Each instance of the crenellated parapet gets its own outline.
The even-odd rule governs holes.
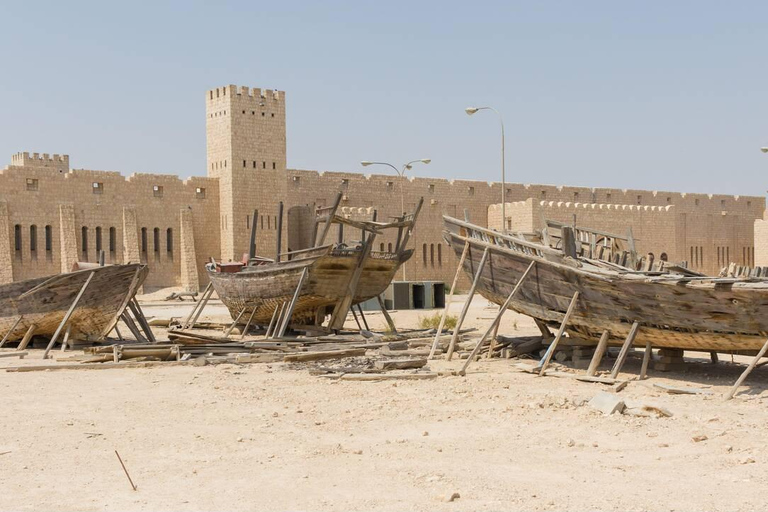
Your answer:
[[[56,170],[59,172],[69,172],[69,156],[56,154],[50,155],[47,153],[39,153],[19,152],[11,156],[11,166],[26,167],[47,168]]]

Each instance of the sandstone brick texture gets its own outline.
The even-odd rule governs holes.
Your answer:
[[[493,206],[501,200],[500,184],[481,181],[362,174],[289,169],[287,165],[286,92],[230,85],[205,91],[208,177],[194,177],[183,181],[176,176],[160,174],[134,174],[126,178],[117,172],[71,169],[68,155],[18,153],[12,156],[10,165],[0,172],[0,201],[6,204],[7,235],[3,237],[3,217],[0,209],[0,265],[9,254],[13,280],[58,273],[75,259],[97,261],[99,250],[105,250],[108,262],[143,261],[151,267],[146,287],[177,286],[192,288],[207,285],[204,263],[211,257],[238,261],[247,252],[253,211],[257,209],[257,253],[272,258],[276,254],[278,201],[283,201],[285,209],[281,252],[307,243],[311,205],[329,205],[340,191],[346,214],[390,219],[414,208],[421,196],[425,203],[408,247],[415,251],[405,270],[407,279],[451,281],[457,260],[442,238],[442,214],[464,219],[465,211],[471,222],[500,227],[500,215]],[[506,194],[511,206],[506,220],[509,228],[532,229],[540,227],[541,215],[568,222],[576,215],[577,223],[622,233],[631,225],[642,251],[667,254],[670,260],[687,260],[692,267],[712,274],[731,261],[744,265],[768,259],[768,229],[764,228],[765,198],[508,183]],[[396,232],[377,237],[375,250],[386,250],[395,243]],[[347,229],[343,239],[349,243],[360,238],[360,233]],[[0,279],[7,279],[8,265],[2,265]],[[336,227],[329,234],[328,241],[337,241]]]

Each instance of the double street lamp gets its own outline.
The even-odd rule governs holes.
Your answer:
[[[372,165],[382,165],[387,166],[393,169],[401,179],[400,181],[401,201],[401,214],[405,216],[403,183],[405,180],[405,175],[406,171],[411,170],[414,164],[418,163],[429,164],[432,159],[426,158],[411,161],[403,165],[401,169],[399,169],[395,166],[386,162],[364,161],[359,162],[365,167]],[[405,263],[402,264],[403,276],[403,281],[407,280],[406,279]]]
[[[488,106],[482,107],[469,107],[464,110],[470,116],[482,110],[490,110],[496,113],[499,118],[501,130],[501,167],[502,189],[501,202],[502,200],[502,232],[506,234],[506,192],[505,169],[505,140],[503,119],[500,113],[492,107]]]
[[[405,174],[407,170],[412,170],[413,164],[417,163],[430,164],[431,159],[426,158],[424,159],[414,160],[407,163],[402,166],[402,169],[399,169],[395,166],[386,162],[364,161],[360,162],[362,166],[379,165],[390,166],[401,178],[405,178]],[[405,214],[404,207],[403,179],[400,183],[401,195],[401,208],[402,214]]]

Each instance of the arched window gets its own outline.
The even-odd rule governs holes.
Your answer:
[[[668,257],[667,253],[663,252],[662,254],[661,252],[660,259],[662,261],[668,261]]]
[[[384,252],[385,247],[383,242],[381,243],[380,244],[380,252]]]
[[[100,259],[100,254],[102,250],[102,228],[100,227],[96,227],[95,230],[95,235],[96,251]]]
[[[81,246],[83,261],[88,261],[88,229],[85,225],[81,229]]]
[[[146,255],[148,242],[147,241],[147,229],[148,228],[145,227],[141,228],[141,251],[142,255]]]
[[[430,264],[433,268],[434,266],[434,256],[435,258],[434,244],[430,244]]]
[[[426,266],[427,256],[427,243],[423,244],[422,253],[422,258],[423,266]]]
[[[438,266],[441,267],[442,265],[442,249],[441,251],[442,244],[440,243],[438,243],[437,248],[438,262]]]
[[[169,257],[172,257],[173,253],[173,232],[172,228],[167,228],[166,233],[166,250]]]
[[[110,227],[109,232],[109,251],[113,256],[116,251],[116,231],[115,227]]]
[[[31,225],[29,231],[30,239],[29,244],[30,242],[30,251],[34,259],[37,253],[37,229],[36,225]]]
[[[388,252],[392,252],[392,244],[390,241],[387,246],[387,248]]]
[[[153,250],[156,256],[159,257],[160,249],[160,231],[157,227],[153,229]]]
[[[46,253],[51,253],[52,251],[52,228],[50,225],[46,225],[45,228],[45,249]]]

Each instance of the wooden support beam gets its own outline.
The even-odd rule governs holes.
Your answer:
[[[275,324],[275,322],[278,316],[278,309],[280,309],[284,306],[284,302],[281,306],[281,308],[275,307],[272,317],[265,333],[265,338],[267,339],[269,338]]]
[[[22,351],[26,349],[37,328],[37,324],[32,323],[28,328],[25,334],[17,348],[17,351]]]
[[[371,252],[376,235],[372,232],[364,243],[355,266],[349,278],[345,295],[336,305],[333,311],[329,325],[329,328],[336,330],[342,329],[348,312],[351,306],[357,291],[359,280],[366,262]]]
[[[597,346],[596,350],[591,361],[587,371],[587,376],[594,376],[607,349],[609,336],[609,333],[606,329],[602,334]]]
[[[49,352],[57,340],[59,335],[64,327],[70,319],[84,293],[95,274],[95,272],[91,272],[70,307],[68,311],[67,311],[45,350],[43,355],[43,359],[49,358]]]
[[[448,349],[446,356],[447,360],[451,360],[454,352],[457,338],[465,317],[467,313],[488,257],[490,249],[486,248],[480,261],[465,303],[456,324]]]
[[[209,282],[209,287],[207,287],[207,294],[202,295],[200,302],[197,303],[198,307],[193,317],[189,326],[185,327],[186,329],[193,328],[203,311],[211,297],[214,292],[213,286]]]
[[[479,352],[485,341],[491,333],[497,329],[503,316],[512,300],[517,293],[535,265],[536,261],[531,261],[525,272],[524,272],[507,298],[505,302],[501,307],[493,322],[486,331],[469,356],[459,373],[461,376],[465,375],[467,367],[469,366]]]
[[[458,264],[446,304],[443,310],[440,321],[428,359],[433,359],[439,343],[439,338],[441,334],[456,287],[458,279],[463,267],[463,265],[470,247],[469,242],[465,242],[464,248]]]
[[[23,315],[20,315],[15,321],[9,331],[5,334],[3,338],[0,342],[0,348],[2,348],[11,335],[15,330],[23,318]]]
[[[363,329],[361,324],[354,309],[354,307],[352,307],[351,310],[355,322],[358,328],[358,330],[362,331]]]
[[[758,363],[765,355],[768,350],[768,340],[767,340],[755,357],[750,363],[749,365],[739,377],[733,386],[726,395],[724,399],[728,400],[732,399],[738,389]]]
[[[209,293],[212,287],[212,283],[209,282],[203,292],[201,296],[201,300],[195,303],[194,304],[193,308],[185,320],[182,324],[182,329],[189,329],[195,323],[191,322],[193,317],[204,301],[206,297]]]
[[[533,319],[537,327],[540,331],[544,340],[545,339],[553,338],[553,336],[551,332],[546,324],[540,320],[536,318],[535,318]]]
[[[277,333],[277,338],[282,338],[289,325],[295,307],[299,299],[301,290],[308,274],[308,268],[304,267],[293,296],[287,307],[283,320]]]
[[[284,314],[287,304],[287,302],[282,302],[279,313],[277,317],[276,322],[273,328],[266,337],[268,339],[274,339],[278,329],[282,325]]]
[[[247,308],[244,307],[232,323],[225,332],[224,335],[225,338],[228,338],[234,328],[241,318],[245,312]]]
[[[72,323],[68,324],[64,336],[61,347],[61,352],[65,352],[68,344],[71,333]]]
[[[360,304],[357,304],[358,310],[360,314],[360,317],[366,330],[370,331],[370,329],[365,318],[364,312]]]
[[[629,349],[634,341],[639,327],[639,322],[634,322],[621,349],[619,356],[610,374],[611,378],[615,379],[624,363],[626,359]]]
[[[652,356],[652,349],[651,342],[647,341],[646,343],[644,356],[643,358],[641,370],[639,378],[640,380],[644,380],[647,376],[647,372],[649,363]]]
[[[142,335],[140,331],[134,321],[130,316],[128,311],[126,310],[121,317],[123,321],[138,342],[149,342]]]
[[[340,191],[335,198],[334,204],[331,209],[325,222],[321,236],[319,241],[313,241],[315,244],[315,246],[322,246],[325,242],[328,232],[332,223],[332,219],[334,218],[342,197],[342,193]]]
[[[579,293],[577,290],[573,296],[561,324],[557,334],[547,350],[544,357],[540,363],[539,376],[542,376],[547,368],[559,342],[563,335],[569,319],[575,307],[579,297]]]
[[[242,332],[241,333],[240,340],[244,339],[249,329],[254,316],[257,309],[258,308],[254,307],[244,328]]]
[[[138,302],[134,296],[129,303],[129,307],[131,310],[139,325],[144,332],[146,336],[145,337],[151,342],[155,344],[156,340],[150,326],[149,325]]]
[[[386,308],[384,301],[380,295],[378,295],[377,298],[381,311],[388,325],[389,329],[392,333],[397,333],[396,327],[389,313]]]

